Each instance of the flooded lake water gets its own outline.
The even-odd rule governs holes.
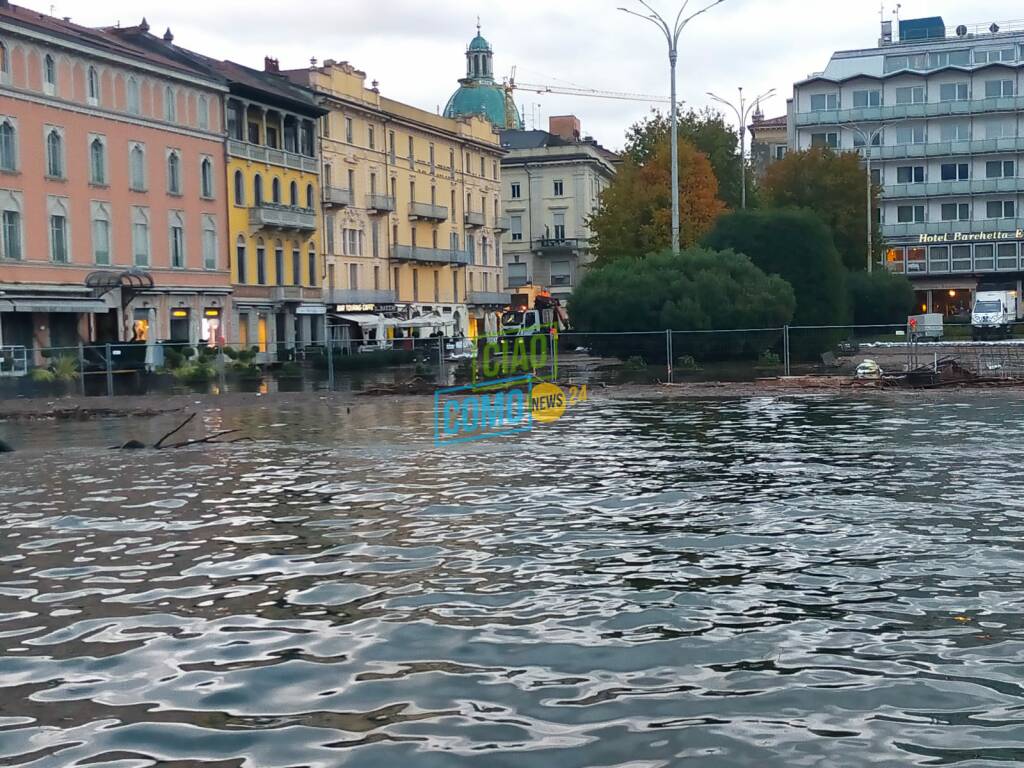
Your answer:
[[[1024,761],[1024,481],[1015,439],[1024,426],[1024,400],[974,394],[965,400],[786,398],[700,401],[600,397],[527,436],[436,449],[429,398],[325,403],[312,394],[307,401],[207,413],[185,437],[236,427],[257,441],[159,452],[105,450],[132,437],[152,443],[182,418],[0,425],[0,435],[20,450],[0,457],[0,765],[141,767],[460,766],[535,768],[601,766],[995,766]]]

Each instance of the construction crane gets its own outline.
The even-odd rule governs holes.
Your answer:
[[[646,94],[609,91],[567,86],[517,82],[515,78],[517,68],[513,67],[510,76],[502,83],[509,101],[514,100],[513,94],[515,90],[529,91],[541,94],[547,93],[604,99],[671,104],[671,98]]]

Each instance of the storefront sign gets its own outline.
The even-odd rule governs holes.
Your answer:
[[[379,314],[384,313],[393,313],[397,311],[398,307],[394,304],[341,304],[336,306],[335,311],[339,313],[359,313],[366,312]]]
[[[326,305],[301,304],[295,310],[297,315],[325,315],[327,310]]]
[[[1012,231],[1000,231],[969,233],[965,232],[957,232],[938,235],[920,235],[918,242],[922,244],[934,244],[964,242],[1008,240],[1024,240],[1024,229],[1019,229]]]

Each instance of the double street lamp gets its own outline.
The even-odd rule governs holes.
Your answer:
[[[644,13],[620,7],[619,10],[650,22],[656,26],[664,35],[668,44],[671,84],[671,127],[672,225],[672,252],[678,255],[680,248],[680,215],[679,192],[678,143],[677,129],[678,123],[678,102],[676,96],[676,67],[678,55],[678,42],[682,31],[689,22],[725,0],[714,0],[704,7],[687,17],[683,17],[690,0],[684,0],[673,24],[669,24],[649,4],[646,0],[637,0],[649,13]]]
[[[745,142],[746,126],[751,110],[756,108],[761,102],[770,98],[775,95],[775,89],[771,89],[756,97],[752,103],[747,105],[743,92],[743,88],[739,87],[739,100],[737,105],[711,92],[707,92],[707,95],[717,102],[732,109],[737,114],[740,142],[741,192],[741,208],[746,209],[746,146]]]
[[[847,129],[856,134],[863,142],[866,162],[866,172],[867,202],[866,206],[867,248],[867,272],[871,273],[873,269],[873,234],[872,197],[873,185],[871,173],[871,166],[872,148],[876,140],[880,140],[884,126],[879,126],[872,131],[855,124],[846,124],[838,127]]]

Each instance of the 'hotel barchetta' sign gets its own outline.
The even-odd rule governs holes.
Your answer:
[[[969,233],[965,232],[958,232],[935,235],[919,235],[919,243],[925,244],[959,242],[989,241],[1000,240],[1024,240],[1024,228],[1011,231],[998,231]]]

